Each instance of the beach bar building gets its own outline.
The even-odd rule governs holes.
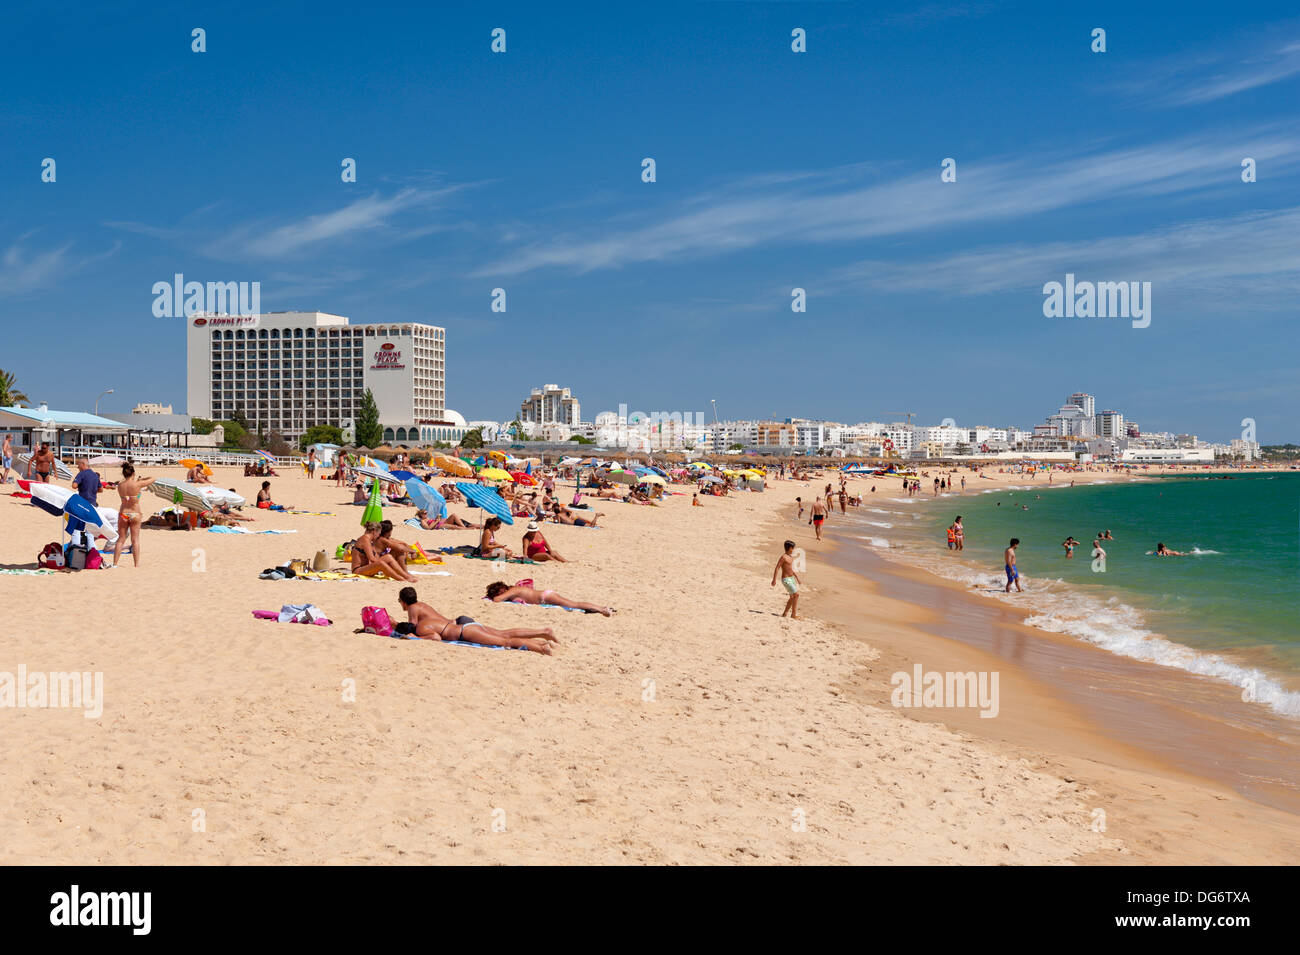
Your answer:
[[[16,447],[30,448],[47,441],[54,447],[100,444],[108,446],[122,446],[127,443],[130,427],[124,423],[89,413],[52,410],[42,403],[38,408],[0,407],[0,435],[13,434]]]

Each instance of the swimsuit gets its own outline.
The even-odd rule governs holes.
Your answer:
[[[548,553],[548,547],[545,542],[533,541],[528,546],[526,555],[530,558],[537,554],[544,554]]]
[[[782,583],[789,594],[793,595],[797,593],[798,589],[798,581],[792,576],[782,578]]]
[[[1008,583],[1009,583],[1018,578],[1018,568],[1006,563],[1005,567],[1005,571]]]
[[[553,599],[559,595],[553,590],[544,590],[541,595],[540,601],[542,604],[555,603]]]

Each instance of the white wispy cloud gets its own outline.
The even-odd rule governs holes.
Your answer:
[[[1244,214],[1224,219],[1195,221],[1135,234],[1088,240],[1027,244],[1011,244],[902,264],[870,259],[836,271],[829,282],[837,288],[860,286],[897,291],[936,291],[953,295],[977,295],[1017,289],[1040,289],[1046,281],[1060,281],[1066,271],[1075,273],[1080,280],[1151,281],[1158,288],[1175,289],[1186,295],[1221,292],[1294,300],[1294,290],[1300,282],[1300,248],[1294,238],[1300,234],[1300,206],[1266,213]]]
[[[1232,42],[1227,49],[1203,50],[1160,61],[1127,77],[1116,88],[1152,106],[1175,107],[1204,104],[1284,81],[1300,75],[1300,43],[1295,40],[1261,42],[1253,38],[1248,45]]]
[[[35,292],[50,286],[87,267],[116,253],[120,248],[119,242],[104,252],[78,255],[73,253],[74,243],[69,242],[59,246],[36,251],[29,248],[27,242],[28,236],[22,236],[7,248],[0,258],[0,297],[11,297]]]
[[[364,233],[376,232],[388,228],[396,217],[413,209],[430,205],[442,194],[436,191],[407,188],[387,197],[374,193],[355,200],[334,211],[311,215],[279,225],[262,222],[244,224],[229,231],[211,243],[205,251],[214,258],[253,257],[276,259],[292,257],[305,250],[340,241]]]
[[[617,219],[522,245],[478,270],[480,276],[510,276],[550,268],[584,272],[641,263],[717,255],[772,244],[805,244],[872,239],[1026,218],[1103,200],[1191,194],[1239,182],[1241,156],[1249,155],[1275,172],[1300,166],[1300,137],[1274,129],[1186,138],[1141,146],[1080,148],[1069,154],[1044,153],[984,161],[958,159],[958,183],[940,183],[938,166],[905,175],[839,168],[817,173],[749,181],[684,200],[656,222],[646,224]]]

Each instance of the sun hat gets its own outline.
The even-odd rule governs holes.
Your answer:
[[[540,528],[537,522],[533,521],[530,521],[525,529],[529,532],[537,532]]]

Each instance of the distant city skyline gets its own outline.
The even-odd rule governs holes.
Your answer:
[[[241,1],[178,18],[129,0],[109,10],[21,8],[8,12],[2,115],[8,147],[0,158],[0,363],[34,401],[77,408],[122,412],[143,401],[185,409],[185,320],[155,316],[155,287],[173,277],[258,287],[263,310],[323,310],[363,323],[421,323],[446,328],[446,406],[471,419],[513,414],[523,390],[550,381],[572,388],[586,409],[676,409],[742,420],[797,417],[849,422],[900,417],[1031,427],[1078,386],[1147,428],[1230,441],[1250,417],[1262,444],[1300,442],[1294,297],[1300,282],[1300,134],[1291,122],[1300,92],[1300,19],[1281,3],[1195,10],[1171,3],[1072,11],[1026,5],[670,4],[587,13],[522,5],[405,11],[401,17],[324,3],[311,16]],[[506,52],[491,52],[492,29],[507,31]],[[1094,53],[1093,29],[1106,29],[1107,51]],[[206,30],[205,52],[192,51],[193,28]],[[805,31],[806,53],[791,49],[794,29]]]

